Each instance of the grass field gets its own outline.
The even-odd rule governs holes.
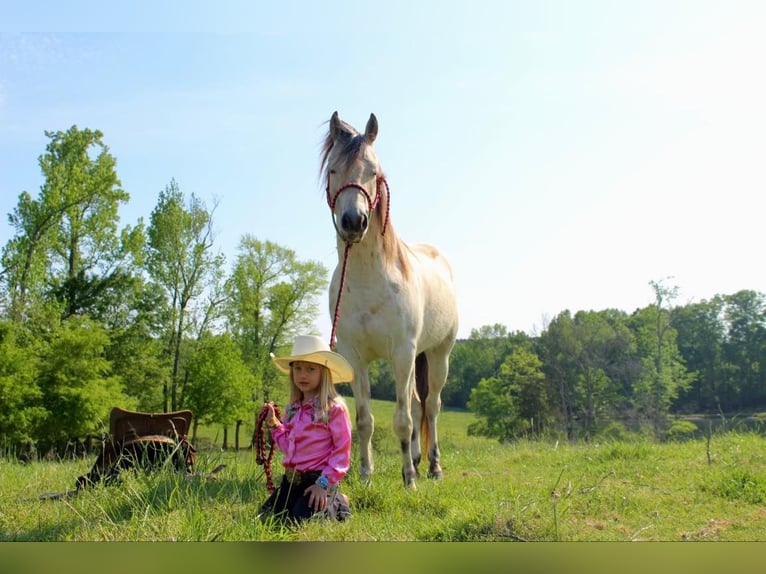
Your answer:
[[[445,411],[439,420],[444,480],[436,482],[421,478],[415,491],[402,488],[398,450],[391,426],[393,403],[374,402],[376,472],[370,485],[359,482],[355,467],[343,483],[343,491],[350,496],[353,516],[344,523],[309,523],[293,530],[257,518],[258,507],[267,495],[264,473],[249,449],[236,452],[211,449],[199,452],[198,470],[205,472],[222,463],[228,466],[213,479],[180,476],[169,471],[149,475],[125,473],[121,486],[100,486],[65,500],[38,500],[41,493],[71,489],[75,477],[88,471],[95,458],[73,461],[24,464],[0,460],[0,541],[209,541],[630,541],[641,540],[664,541],[705,540],[728,541],[766,541],[766,469],[763,437],[754,433],[720,433],[710,439],[660,444],[642,440],[571,445],[534,442],[506,444],[465,434],[472,417],[469,413]],[[279,463],[275,460],[275,475],[279,475]]]

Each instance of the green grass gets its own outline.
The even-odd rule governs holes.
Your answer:
[[[212,449],[199,453],[198,470],[205,472],[222,462],[228,466],[213,480],[161,472],[149,475],[124,473],[121,486],[100,486],[65,500],[39,500],[40,493],[71,489],[75,477],[89,470],[94,458],[67,462],[39,462],[26,465],[0,460],[0,541],[20,540],[39,541],[257,540],[262,541],[593,541],[766,540],[766,463],[763,456],[764,440],[759,434],[740,432],[713,435],[710,445],[703,439],[660,444],[638,440],[573,445],[525,441],[507,445],[465,434],[472,417],[469,413],[445,411],[439,419],[444,480],[436,482],[421,478],[415,491],[402,488],[398,450],[391,426],[393,403],[376,401],[373,410],[376,416],[376,471],[370,484],[360,483],[355,465],[342,486],[351,499],[353,517],[345,523],[309,523],[293,530],[257,518],[258,507],[267,495],[263,469],[255,464],[252,451],[223,452]]]

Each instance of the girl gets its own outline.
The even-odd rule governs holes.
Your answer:
[[[314,336],[296,336],[290,356],[280,357],[270,356],[278,369],[290,376],[290,399],[283,422],[278,420],[272,403],[266,403],[266,423],[277,446],[283,453],[282,463],[285,471],[280,485],[263,505],[261,512],[272,512],[279,517],[298,522],[319,513],[342,521],[350,515],[347,496],[338,493],[338,485],[349,469],[351,449],[351,427],[349,414],[345,403],[334,388],[334,383],[349,382],[353,379],[353,369],[341,355],[332,351],[321,338]]]

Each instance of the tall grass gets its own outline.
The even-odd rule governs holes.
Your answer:
[[[747,432],[714,434],[713,438],[661,444],[640,440],[612,440],[574,445],[525,441],[506,444],[465,434],[472,417],[468,413],[445,411],[439,420],[444,478],[440,482],[421,479],[415,491],[402,488],[399,453],[391,427],[393,404],[376,400],[375,473],[370,484],[360,482],[355,465],[341,487],[351,500],[353,516],[344,523],[310,522],[292,529],[258,517],[259,507],[267,495],[263,469],[256,465],[252,451],[226,452],[213,449],[199,453],[198,470],[204,474],[220,463],[227,466],[211,480],[203,476],[185,477],[168,470],[147,475],[125,472],[119,486],[98,486],[66,500],[39,500],[41,493],[71,489],[75,477],[88,471],[94,459],[26,464],[0,460],[0,540],[199,541],[225,540],[400,541],[766,540],[766,463],[763,456],[764,441],[759,435]],[[275,474],[279,475],[279,462],[275,459]]]

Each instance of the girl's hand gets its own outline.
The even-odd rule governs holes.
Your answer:
[[[273,402],[268,402],[263,405],[267,410],[267,414],[265,418],[265,422],[269,428],[274,428],[280,426],[280,422],[277,418]]]
[[[308,505],[316,512],[324,510],[327,506],[327,501],[328,495],[327,490],[315,484],[313,484],[304,491],[304,495],[309,495]]]

